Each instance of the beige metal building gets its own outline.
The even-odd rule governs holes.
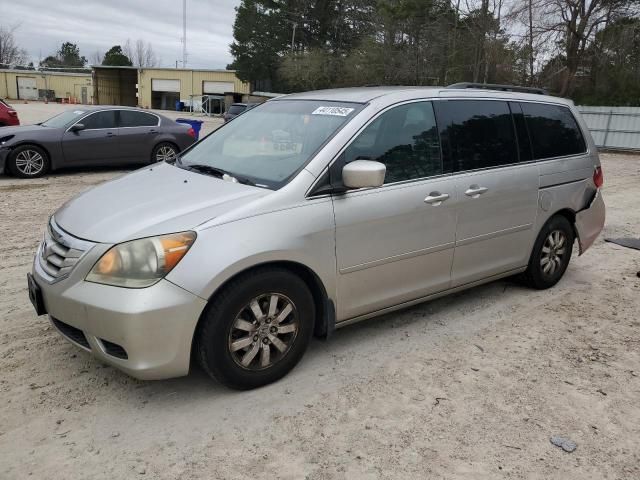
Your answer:
[[[59,99],[63,99],[86,104],[92,103],[93,90],[91,73],[74,73],[25,70],[0,70],[0,98],[31,100],[43,100],[47,98],[50,102]]]
[[[148,108],[174,110],[176,101],[183,101],[189,106],[191,102],[199,106],[203,101],[212,114],[222,113],[229,104],[247,99],[250,92],[250,84],[239,80],[233,70],[203,70],[156,68],[116,67],[93,66],[94,100],[96,104],[112,104],[144,107]]]

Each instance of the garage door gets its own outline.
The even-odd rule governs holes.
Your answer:
[[[36,84],[36,78],[30,77],[17,77],[18,95],[18,99],[34,100],[38,100],[38,92]]]
[[[223,94],[227,92],[234,92],[234,82],[204,81],[203,84],[203,94]]]
[[[152,79],[152,91],[167,92],[175,92],[180,93],[180,80],[155,79]]]

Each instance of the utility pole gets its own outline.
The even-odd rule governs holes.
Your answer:
[[[182,42],[183,46],[182,59],[182,64],[183,68],[186,68],[187,58],[187,53],[186,44],[187,40],[186,35],[186,0],[183,0],[183,31]]]

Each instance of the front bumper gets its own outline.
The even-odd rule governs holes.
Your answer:
[[[5,173],[5,168],[8,157],[11,150],[9,148],[3,147],[1,148],[0,149],[0,174]]]
[[[52,282],[39,263],[40,245],[34,261],[32,274],[41,291],[45,308],[57,330],[70,342],[91,353],[103,361],[138,379],[160,379],[180,376],[188,374],[193,335],[199,318],[206,304],[205,300],[166,280],[144,289],[130,289],[97,284],[84,281],[87,272],[108,246],[98,244],[85,254],[67,277],[59,281]]]

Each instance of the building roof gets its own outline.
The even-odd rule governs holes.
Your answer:
[[[91,73],[83,72],[69,72],[50,70],[44,70],[12,69],[0,69],[0,73],[6,72],[9,73],[13,73],[27,76],[32,75],[39,75],[74,76],[78,76],[91,77]]]
[[[235,74],[237,72],[234,70],[220,69],[200,69],[184,68],[162,67],[147,67],[125,66],[115,66],[95,65],[91,65],[90,68],[95,69],[116,69],[139,70],[164,70],[194,72],[208,72],[227,73],[231,73]]]

